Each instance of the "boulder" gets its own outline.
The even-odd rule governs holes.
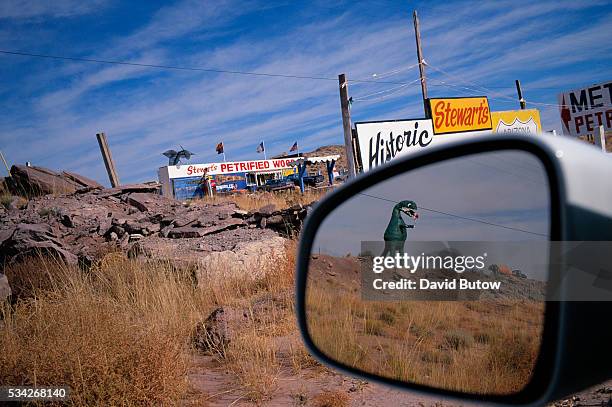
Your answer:
[[[210,226],[202,227],[201,222],[194,222],[185,226],[175,227],[169,230],[166,237],[173,238],[190,238],[201,237],[212,234],[221,232],[225,230],[232,229],[241,225],[244,225],[244,221],[236,218],[227,218],[227,219],[214,223]]]
[[[203,284],[210,279],[233,277],[249,279],[256,279],[262,277],[268,267],[272,267],[276,265],[285,258],[285,245],[286,239],[279,236],[275,236],[259,240],[244,242],[240,242],[235,245],[232,250],[228,250],[212,252],[198,260],[199,265],[196,275],[198,283],[203,282]]]
[[[135,192],[128,195],[127,200],[128,203],[142,212],[146,212],[150,211],[158,206],[162,205],[164,206],[168,204],[168,202],[160,202],[168,199],[158,194],[149,193],[145,192]]]
[[[250,214],[249,212],[245,210],[235,209],[231,216],[238,218],[244,219],[248,218]]]
[[[128,184],[120,186],[113,188],[106,189],[98,193],[98,196],[103,197],[118,196],[123,194],[134,193],[158,193],[161,188],[161,184],[154,182],[149,183],[133,184]]]
[[[263,215],[266,216],[268,216],[272,214],[276,210],[276,206],[273,204],[269,204],[259,208],[258,212]]]
[[[82,186],[71,180],[66,178],[55,172],[42,167],[29,167],[22,165],[13,165],[11,169],[11,189],[14,194],[25,196],[37,196],[49,194],[68,194],[73,193]]]
[[[87,188],[89,190],[100,189],[104,189],[104,186],[93,180],[82,175],[73,172],[63,171],[61,175],[65,178],[78,184],[83,188]]]
[[[175,239],[180,238],[195,238],[203,236],[202,229],[189,226],[179,227],[170,229],[167,234],[167,237]]]
[[[10,261],[11,262],[18,261],[28,256],[47,255],[63,260],[66,264],[77,264],[78,260],[77,256],[65,249],[64,243],[55,236],[50,226],[46,224],[28,224],[20,223],[16,227],[10,237],[4,239],[0,245],[0,262]]]
[[[245,310],[241,310],[231,307],[224,306],[216,309],[202,322],[197,325],[194,333],[192,339],[195,348],[204,353],[216,353],[223,354],[224,350],[231,341],[235,338],[237,329],[249,321],[249,313]]]

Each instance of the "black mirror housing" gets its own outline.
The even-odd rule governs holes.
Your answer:
[[[537,157],[545,169],[550,191],[550,229],[549,236],[551,241],[582,240],[612,240],[609,234],[612,228],[598,228],[599,234],[585,234],[583,229],[573,227],[576,220],[570,216],[584,218],[585,214],[577,213],[580,209],[572,207],[566,200],[565,177],[558,155],[549,145],[531,137],[513,135],[509,136],[492,136],[454,144],[448,147],[429,149],[409,157],[392,162],[346,184],[320,202],[308,217],[302,232],[297,261],[297,286],[296,310],[300,329],[307,348],[319,360],[349,374],[408,390],[467,400],[497,403],[505,405],[540,405],[607,379],[612,373],[612,354],[608,351],[602,355],[612,342],[612,323],[602,327],[600,322],[612,315],[612,302],[575,302],[547,301],[545,311],[545,317],[540,350],[530,382],[519,392],[509,395],[485,395],[457,392],[404,382],[371,374],[333,360],[317,347],[308,331],[306,309],[306,290],[308,269],[315,236],[324,219],[336,208],[352,196],[382,181],[400,173],[413,170],[435,163],[477,153],[496,152],[507,150],[521,150]],[[591,221],[601,225],[612,224],[610,218],[590,213]],[[586,334],[595,325],[602,329],[597,335]]]

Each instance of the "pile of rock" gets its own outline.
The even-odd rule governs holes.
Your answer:
[[[11,169],[11,177],[6,179],[8,189],[15,195],[30,197],[33,196],[40,196],[48,194],[61,194],[72,193],[82,189],[101,189],[104,187],[95,181],[81,175],[74,173],[65,171],[58,173],[46,168],[34,166],[14,165]]]
[[[120,249],[132,257],[161,258],[173,261],[199,264],[201,277],[205,278],[214,270],[223,269],[225,273],[248,269],[255,276],[261,258],[284,254],[285,237],[296,235],[310,208],[299,205],[286,209],[277,209],[272,204],[251,212],[241,210],[232,202],[215,204],[183,203],[161,196],[158,184],[136,184],[106,189],[76,174],[62,175],[43,171],[39,168],[15,166],[13,185],[24,185],[40,194],[58,186],[70,193],[55,193],[33,197],[19,206],[11,204],[0,207],[0,264],[7,264],[20,261],[26,257],[43,253],[58,258],[69,264],[91,265],[101,254]]]

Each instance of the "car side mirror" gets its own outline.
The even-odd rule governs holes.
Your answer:
[[[357,178],[323,200],[310,215],[302,232],[297,267],[297,315],[303,338],[311,353],[323,362],[351,374],[409,389],[465,399],[514,404],[540,404],[611,377],[612,372],[609,345],[612,341],[612,323],[602,327],[599,319],[612,316],[612,210],[612,186],[592,193],[575,185],[583,165],[610,173],[612,160],[586,145],[550,137],[487,136],[423,152],[389,164]],[[598,335],[576,338],[576,329],[585,330],[598,326]],[[587,370],[581,365],[583,359],[592,363]],[[601,201],[607,198],[607,211]]]

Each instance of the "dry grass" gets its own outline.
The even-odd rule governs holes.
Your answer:
[[[329,191],[326,189],[308,189],[303,195],[299,191],[286,191],[267,193],[269,192],[243,193],[231,195],[217,195],[213,197],[205,197],[198,200],[194,200],[192,204],[196,205],[201,204],[211,204],[229,202],[235,202],[240,209],[250,211],[254,211],[266,205],[273,205],[278,209],[284,209],[297,204],[307,205],[322,198],[323,195]]]
[[[271,266],[257,279],[232,279],[196,285],[190,274],[161,261],[145,263],[130,260],[117,253],[109,254],[87,273],[48,259],[33,259],[21,265],[4,268],[19,300],[15,303],[2,305],[1,314],[3,326],[0,330],[0,383],[51,385],[65,384],[72,388],[71,404],[80,406],[101,405],[172,405],[184,400],[188,392],[187,372],[192,360],[191,335],[197,322],[202,321],[216,306],[231,304],[248,305],[274,294],[278,296],[292,290],[294,244],[288,246],[285,260],[265,259]],[[277,355],[271,339],[274,334],[286,334],[293,322],[291,302],[284,313],[270,312],[267,321],[255,320],[230,343],[220,361],[233,372],[237,384],[244,390],[245,398],[254,401],[264,401],[274,392],[278,369]]]
[[[540,343],[544,304],[540,302],[512,300],[488,301],[405,301],[391,302],[363,301],[359,293],[346,286],[331,283],[314,275],[309,284],[306,302],[309,314],[308,329],[316,345],[332,358],[348,365],[379,375],[426,385],[474,393],[507,394],[521,390],[529,380],[535,363]]]
[[[349,402],[350,400],[347,394],[341,391],[324,391],[313,398],[313,406],[320,407],[345,407],[349,406]]]

